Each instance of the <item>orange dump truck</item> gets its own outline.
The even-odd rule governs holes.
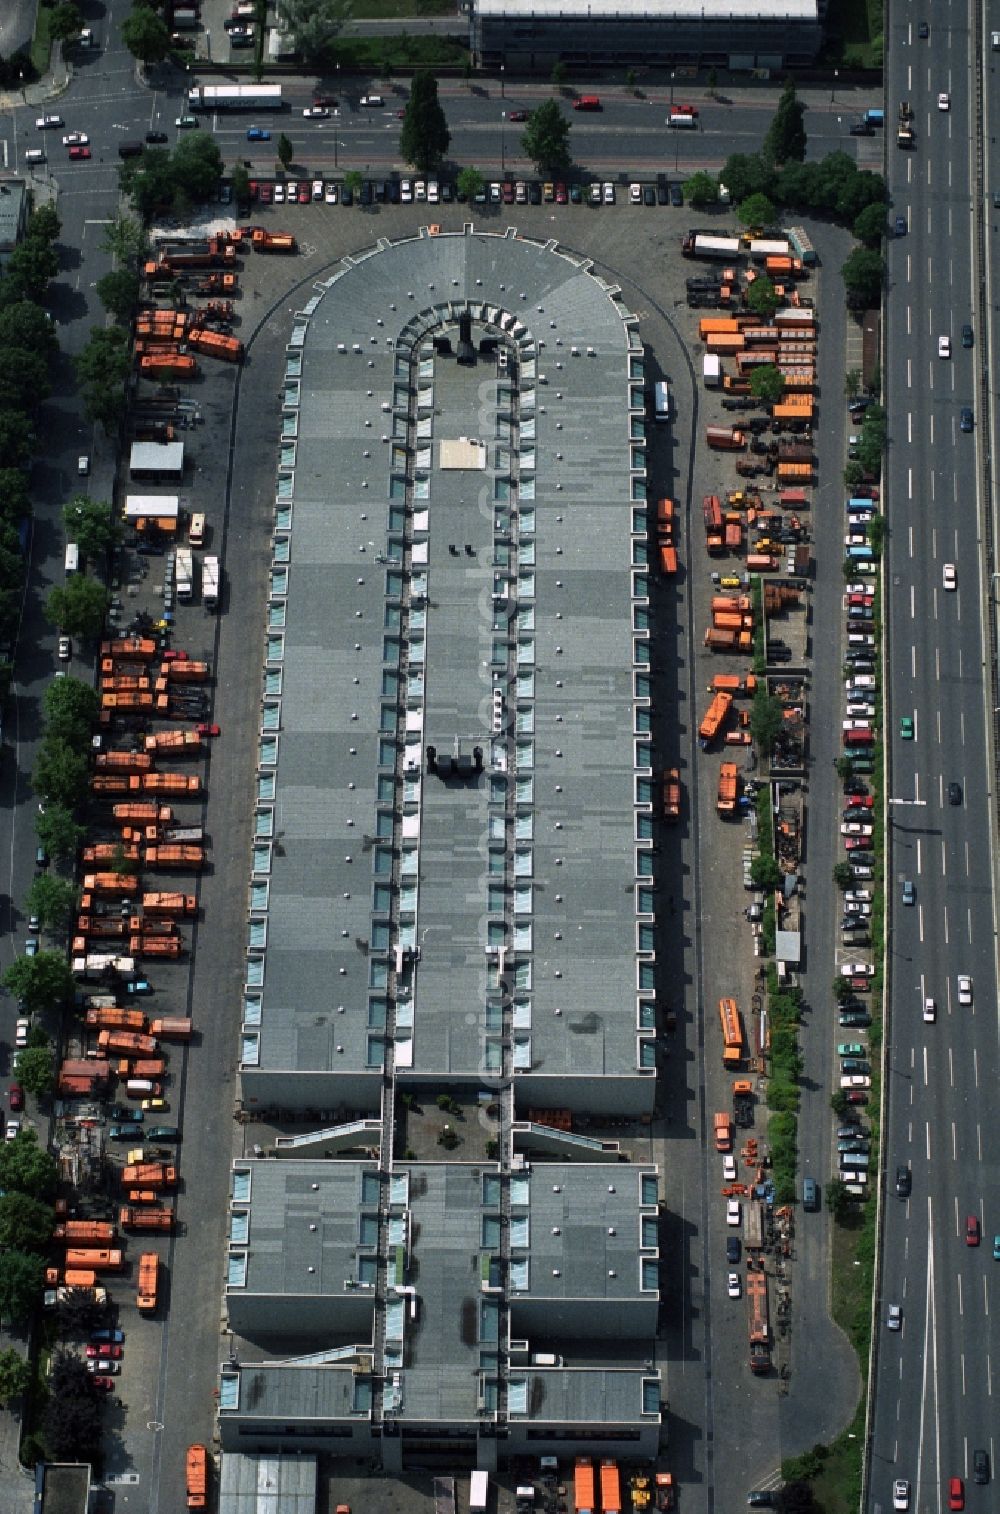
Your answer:
[[[723,690],[714,695],[708,710],[702,720],[699,729],[699,742],[703,750],[708,748],[720,732],[728,716],[732,706],[732,695]]]
[[[193,730],[166,730],[146,736],[144,745],[146,753],[163,751],[175,756],[198,755],[202,747],[202,738]]]
[[[254,228],[251,237],[252,245],[257,252],[270,252],[293,253],[298,249],[295,237],[289,233],[271,233],[261,228]]]
[[[201,846],[177,844],[146,847],[144,854],[144,864],[147,868],[200,870],[204,866],[205,856],[204,850]]]
[[[84,875],[83,884],[85,890],[97,894],[137,894],[139,886],[138,880],[133,877],[115,872],[103,872]]]
[[[202,1444],[192,1444],[187,1448],[186,1459],[186,1485],[187,1505],[188,1509],[205,1509],[207,1504],[208,1459],[206,1447]]]
[[[662,498],[657,501],[656,518],[656,524],[658,535],[661,541],[673,539],[675,528],[675,505],[673,500],[669,498]]]
[[[123,937],[126,933],[126,924],[124,920],[106,916],[94,916],[87,914],[82,914],[77,918],[76,929],[79,934],[84,937],[107,939],[115,939]]]
[[[173,812],[169,805],[160,805],[153,801],[117,804],[112,807],[113,819],[143,824],[169,824],[173,818]]]
[[[144,752],[117,751],[99,752],[94,765],[100,770],[111,770],[129,773],[151,770],[153,764],[151,756]]]
[[[195,795],[201,792],[201,779],[196,775],[189,775],[177,773],[148,773],[141,776],[141,787],[145,792]]]
[[[575,1514],[597,1514],[593,1461],[587,1457],[576,1458],[574,1474],[574,1504]]]
[[[191,682],[204,682],[210,678],[210,670],[207,662],[189,660],[169,662],[163,665],[160,670],[160,676],[176,683]]]
[[[679,770],[675,767],[666,770],[663,776],[662,787],[662,801],[664,818],[670,822],[676,822],[680,815],[681,789]]]
[[[751,1371],[756,1374],[768,1373],[771,1365],[771,1338],[766,1275],[762,1269],[753,1268],[747,1270],[746,1289],[748,1306],[749,1362]]]
[[[56,1225],[53,1231],[53,1239],[79,1245],[86,1243],[105,1246],[114,1241],[116,1237],[116,1229],[113,1223],[105,1221],[83,1220],[72,1220],[68,1219]]]
[[[139,862],[139,851],[136,846],[116,843],[101,843],[83,848],[82,860],[85,864],[112,863],[119,860],[133,862]]]
[[[176,1187],[177,1181],[177,1171],[175,1166],[162,1163],[139,1163],[125,1166],[122,1171],[122,1182],[125,1187],[138,1186],[150,1190],[157,1190]]]
[[[670,542],[659,545],[659,563],[660,571],[666,576],[675,576],[678,569],[678,560],[676,547]]]
[[[178,934],[178,928],[176,922],[171,919],[148,919],[140,915],[130,916],[128,922],[128,930],[133,933],[150,936],[172,937]]]
[[[129,775],[113,773],[97,773],[90,778],[90,786],[93,793],[104,795],[114,795],[127,794],[130,790]]]
[[[122,1228],[127,1230],[154,1231],[168,1233],[172,1231],[174,1224],[174,1213],[170,1209],[158,1207],[143,1207],[123,1206],[119,1209],[118,1222]]]
[[[163,1057],[153,1058],[118,1058],[114,1070],[117,1076],[129,1081],[158,1079],[166,1074],[166,1061]]]
[[[151,638],[133,637],[114,639],[102,642],[100,648],[101,657],[110,656],[114,658],[127,658],[143,660],[151,660],[157,655],[158,643]]]
[[[158,1043],[154,1037],[131,1031],[117,1030],[102,1030],[98,1037],[99,1050],[107,1052],[130,1052],[134,1054],[151,1054],[157,1050]]]
[[[706,534],[707,549],[710,555],[716,555],[722,552],[724,548],[723,519],[721,503],[717,495],[703,496],[703,516]]]
[[[226,335],[200,327],[192,327],[187,336],[187,345],[196,351],[230,362],[238,362],[242,360],[244,353],[243,343],[235,337]]]
[[[735,815],[738,793],[738,770],[736,764],[731,762],[722,762],[720,770],[717,799],[717,812],[727,818]]]
[[[727,1153],[732,1151],[733,1141],[733,1122],[728,1113],[714,1113],[713,1122],[716,1148],[718,1152]]]
[[[71,1247],[67,1250],[65,1260],[67,1269],[87,1269],[94,1272],[121,1271],[124,1267],[124,1253],[119,1249],[89,1249]]]
[[[600,1466],[600,1502],[601,1514],[622,1514],[621,1489],[621,1481],[617,1464],[609,1459],[604,1459]]]
[[[719,999],[719,1012],[723,1043],[723,1062],[726,1067],[738,1067],[743,1060],[744,1042],[742,1021],[736,1000],[727,996]]]
[[[152,1021],[151,1033],[161,1039],[187,1041],[191,1039],[194,1024],[190,1018],[182,1017],[164,1017]]]
[[[159,1257],[154,1251],[140,1254],[138,1271],[136,1305],[140,1313],[151,1314],[156,1311],[158,1300],[159,1272]]]
[[[86,1010],[86,1023],[88,1027],[103,1029],[112,1029],[127,1030],[142,1033],[147,1029],[147,1017],[142,1011],[121,1007],[99,1007]]]
[[[198,902],[196,896],[173,892],[146,893],[142,897],[143,914],[147,916],[180,917],[193,916],[198,913]]]
[[[198,364],[194,358],[185,354],[162,355],[164,356],[147,355],[140,358],[140,372],[142,376],[158,381],[170,379],[193,379],[198,373]]]
[[[182,955],[183,945],[179,938],[143,934],[129,938],[129,949],[132,955],[145,958],[176,959]]]

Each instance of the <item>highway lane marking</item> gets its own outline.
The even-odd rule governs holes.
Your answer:
[[[942,876],[947,876],[947,862],[946,845],[943,838],[940,843],[941,851],[941,868]]]
[[[949,1083],[954,1088],[954,1076],[953,1053],[952,1047],[949,1044],[948,1051],[948,1065]],[[952,1134],[953,1154],[954,1156],[955,1134],[955,1125],[952,1121]]]
[[[965,743],[964,712],[964,710],[960,710],[960,737],[963,747]]]
[[[958,1200],[956,1195],[954,1199],[955,1217],[955,1229],[956,1237],[957,1239],[960,1235]]]
[[[916,677],[916,653],[915,644],[911,644],[911,679],[915,681]]]
[[[971,906],[967,907],[968,929],[968,939],[970,946],[973,942],[973,936],[972,921]],[[973,1003],[972,1012],[975,1013],[975,1007]]]
[[[963,1294],[962,1285],[962,1278],[960,1273],[957,1273],[958,1295],[958,1312],[961,1318],[964,1314]]]
[[[912,431],[912,412],[907,412],[907,439],[908,445],[912,445],[913,438]]]
[[[913,472],[912,467],[908,467],[907,472],[907,483],[908,499],[911,503],[913,499]],[[912,527],[911,529],[911,543],[912,541]]]
[[[936,723],[938,744],[942,744],[942,728],[941,713],[939,709],[936,713]],[[937,669],[939,677],[940,672],[939,665]]]
[[[906,308],[906,332],[908,336],[912,335],[912,307],[908,304]]]
[[[935,668],[936,680],[939,684],[941,680],[940,649],[937,645],[935,648]]]
[[[964,847],[966,871],[968,877],[971,871],[971,861],[969,845],[968,841],[966,841]]]
[[[988,1318],[989,1312],[989,1289],[986,1276],[984,1275],[982,1279],[983,1285],[984,1299],[983,1301],[984,1313]]]
[[[977,1048],[973,1047],[973,1058],[974,1086],[978,1089],[979,1084],[978,1073],[978,1055]],[[982,1150],[981,1127],[977,1121],[977,1143],[979,1156],[979,1160],[982,1161]]]
[[[950,938],[947,906],[944,907],[944,937],[945,945],[950,945]]]
[[[907,387],[912,389],[912,361],[908,356],[907,361]]]
[[[922,874],[922,838],[916,837],[916,872],[918,877]],[[923,974],[921,974],[921,992],[923,989]]]
[[[966,1396],[965,1356],[964,1351],[960,1355],[960,1360],[962,1387],[962,1397]],[[963,1437],[964,1453],[964,1461],[967,1466],[967,1441]]]
[[[951,1124],[952,1148],[952,1160],[957,1162],[957,1132],[954,1120]]]
[[[926,1042],[922,1048],[922,1057],[924,1086],[925,1088],[929,1085],[928,1064],[928,1055]],[[929,1132],[929,1124],[925,1122],[927,1156],[927,1160],[930,1161]]]
[[[929,1377],[932,1372],[935,1397],[936,1466],[934,1472],[935,1482],[939,1482],[940,1454],[940,1424],[937,1409],[936,1299],[934,1287],[935,1262],[932,1200],[928,1195],[927,1204],[927,1289],[925,1298],[924,1347],[922,1354],[922,1371],[916,1471],[915,1475],[916,1505],[919,1509],[923,1465]],[[931,1349],[927,1350],[928,1336],[931,1343]]]
[[[915,619],[915,584],[910,584],[910,611],[911,619]]]

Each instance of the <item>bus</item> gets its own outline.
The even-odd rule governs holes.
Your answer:
[[[670,419],[670,394],[669,383],[664,380],[656,381],[654,393],[655,409],[655,418],[657,422],[664,422]]]
[[[719,1010],[723,1044],[723,1062],[726,1067],[738,1067],[743,1059],[744,1044],[742,1023],[736,1000],[732,998],[719,998]]]
[[[79,546],[75,543],[68,543],[65,550],[64,563],[64,570],[67,577],[72,575],[79,571]]]

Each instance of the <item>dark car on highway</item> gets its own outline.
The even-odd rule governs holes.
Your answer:
[[[896,1176],[895,1180],[896,1192],[899,1197],[908,1197],[912,1189],[912,1174],[908,1166],[900,1165],[896,1169]]]

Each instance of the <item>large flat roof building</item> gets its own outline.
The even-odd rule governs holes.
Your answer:
[[[234,1169],[226,1302],[239,1351],[219,1383],[223,1444],[229,1449],[315,1449],[372,1457],[394,1472],[442,1454],[479,1467],[549,1444],[562,1454],[608,1442],[648,1458],[660,1438],[661,1383],[644,1358],[659,1310],[659,1195],[656,1168],[620,1162],[617,1147],[579,1130],[583,1116],[649,1117],[656,1087],[654,784],[650,721],[644,357],[633,317],[589,265],[546,242],[465,231],[422,235],[348,259],[295,317],[287,351],[259,744],[241,1056],[243,1106],[295,1117],[297,1131]],[[454,1104],[461,1134],[445,1123],[435,1143],[413,1151],[398,1129],[415,1102]]]

